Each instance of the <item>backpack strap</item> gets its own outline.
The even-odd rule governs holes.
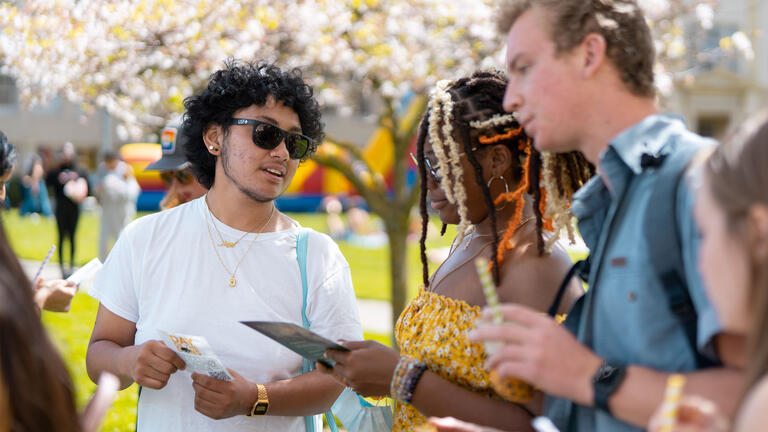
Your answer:
[[[302,307],[301,311],[303,327],[309,329],[310,323],[306,313],[308,292],[308,282],[306,265],[307,255],[307,245],[308,229],[304,228],[300,228],[297,234],[296,247],[297,259],[299,267],[302,287]],[[331,411],[324,413],[327,422],[332,432],[339,432],[333,415]],[[315,427],[314,416],[304,416],[306,432],[315,432]],[[307,373],[314,370],[315,366],[312,362],[305,358],[302,358],[302,372]]]
[[[680,239],[677,206],[680,184],[687,170],[689,163],[703,146],[697,145],[676,146],[672,153],[643,158],[643,167],[656,167],[659,171],[649,202],[653,204],[655,210],[647,212],[644,222],[644,234],[648,241],[650,263],[662,286],[667,299],[668,307],[684,328],[690,347],[696,355],[698,367],[710,366],[714,364],[711,359],[699,354],[697,340],[698,314],[692,301],[686,279]]]
[[[562,299],[572,278],[576,276],[580,277],[583,281],[587,281],[590,270],[591,260],[591,255],[588,255],[586,258],[577,262],[572,265],[561,284],[551,305],[547,312],[550,317],[554,318],[559,310]]]

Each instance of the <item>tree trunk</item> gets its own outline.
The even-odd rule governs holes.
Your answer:
[[[408,214],[406,210],[404,217],[401,209],[397,209],[390,217],[392,219],[384,221],[389,241],[391,286],[392,322],[392,347],[398,347],[394,336],[395,325],[400,314],[406,305],[407,297],[407,248],[406,241],[408,229]]]
[[[390,194],[383,182],[371,185],[364,181],[355,169],[349,159],[332,154],[315,154],[312,158],[318,163],[339,172],[347,178],[366,201],[371,212],[381,217],[389,240],[392,314],[391,318],[393,330],[397,320],[407,302],[407,238],[411,208],[416,204],[419,191],[418,185],[407,187],[408,152],[412,138],[418,125],[418,121],[412,121],[408,127],[401,130],[401,124],[394,107],[394,101],[386,99],[384,112],[380,118],[380,124],[388,129],[392,136],[393,143],[392,148],[394,161],[391,190]],[[351,154],[351,159],[362,161],[362,152],[351,143],[330,139]],[[426,104],[425,98],[419,98],[414,112],[420,116]],[[397,346],[393,332],[392,337],[393,347]]]

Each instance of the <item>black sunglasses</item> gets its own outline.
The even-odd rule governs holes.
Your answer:
[[[436,183],[440,183],[442,178],[439,174],[440,167],[434,168],[428,158],[425,157],[424,160],[427,171],[431,174]],[[409,153],[414,162],[418,167],[418,162],[416,157],[413,153]]]
[[[291,159],[302,159],[310,149],[313,139],[301,134],[286,131],[272,124],[253,119],[231,118],[229,125],[253,125],[252,137],[252,141],[259,147],[266,150],[271,150],[275,148],[284,140]]]
[[[174,178],[179,181],[182,185],[187,185],[191,183],[193,179],[191,174],[187,168],[182,170],[168,171],[164,171],[160,172],[161,179],[169,186],[171,186],[173,182]]]

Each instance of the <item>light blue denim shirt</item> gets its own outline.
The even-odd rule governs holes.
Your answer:
[[[640,365],[662,371],[689,371],[696,368],[696,354],[692,351],[684,330],[677,317],[670,312],[665,291],[655,275],[649,256],[649,247],[643,224],[648,212],[654,211],[654,203],[650,202],[657,169],[645,169],[640,165],[643,153],[656,154],[663,151],[668,143],[675,141],[678,145],[711,146],[714,142],[689,132],[680,119],[667,115],[652,115],[626,130],[613,139],[599,161],[599,175],[590,180],[575,196],[572,209],[579,221],[579,230],[591,252],[592,262],[584,308],[579,325],[578,338],[601,357],[609,361],[630,365]],[[698,314],[698,345],[701,350],[707,350],[713,337],[720,329],[712,306],[706,297],[697,268],[698,233],[692,217],[693,193],[688,181],[681,181],[675,205],[686,280],[691,297]],[[639,431],[643,430],[620,421],[600,410],[574,405],[577,431]]]

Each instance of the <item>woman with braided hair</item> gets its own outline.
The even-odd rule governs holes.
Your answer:
[[[400,353],[372,341],[342,342],[351,352],[329,351],[325,355],[337,362],[333,369],[323,369],[360,394],[371,396],[389,395],[397,401],[394,430],[411,430],[427,422],[426,416],[449,416],[506,430],[530,430],[531,417],[541,411],[541,396],[523,383],[494,380],[484,369],[485,351],[482,345],[470,343],[467,337],[486,302],[475,265],[475,258],[483,257],[490,261],[492,277],[500,301],[521,303],[545,312],[550,305],[571,262],[564,250],[556,245],[557,231],[564,229],[571,233],[571,221],[567,209],[573,192],[592,175],[593,169],[580,154],[550,155],[537,152],[513,115],[503,112],[502,101],[507,79],[498,72],[477,72],[454,82],[441,81],[432,92],[427,111],[420,124],[416,157],[420,172],[422,229],[421,248],[424,286],[399,317],[396,330]],[[426,260],[425,239],[428,222],[427,199],[444,224],[458,224],[458,233],[448,257],[430,278]],[[582,291],[575,282],[568,290],[563,312]]]

